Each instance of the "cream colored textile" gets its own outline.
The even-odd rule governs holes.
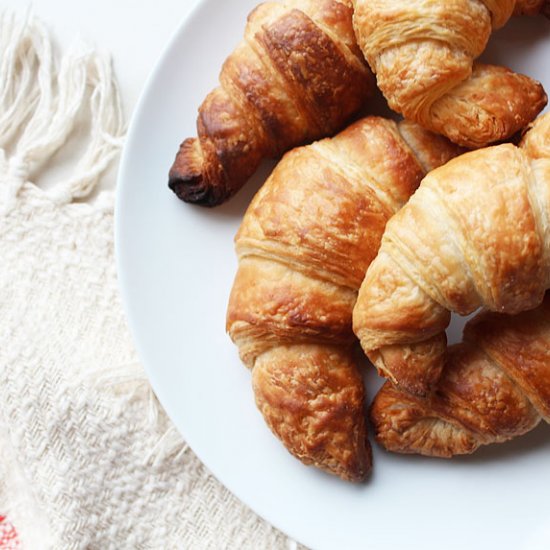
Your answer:
[[[137,360],[119,301],[113,253],[113,193],[105,191],[91,201],[85,201],[107,167],[118,155],[124,130],[118,95],[109,60],[79,45],[67,52],[57,64],[44,26],[32,18],[24,23],[4,14],[0,20],[0,511],[18,530],[23,548],[116,548],[216,548],[284,548],[295,545],[240,503],[215,480],[180,439],[156,401]],[[39,183],[45,172],[53,168],[77,130],[88,132],[87,144],[68,175],[46,188]]]

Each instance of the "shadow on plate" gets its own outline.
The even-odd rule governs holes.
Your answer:
[[[472,455],[459,457],[456,459],[465,464],[477,464],[495,461],[512,460],[516,460],[520,457],[531,453],[544,451],[550,455],[550,426],[543,421],[540,425],[535,429],[527,434],[523,435],[504,443],[491,445],[482,447]]]
[[[530,50],[537,47],[543,40],[547,38],[550,27],[550,21],[541,15],[536,17],[516,17],[511,19],[506,26],[493,33],[490,39],[486,49],[480,57],[481,62],[506,66],[510,66],[510,51],[513,51],[514,58],[523,59],[528,59]],[[521,71],[521,67],[517,69]]]

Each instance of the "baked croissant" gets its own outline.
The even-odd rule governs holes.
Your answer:
[[[506,68],[473,63],[485,48],[492,30],[505,24],[516,7],[517,13],[531,13],[542,10],[549,11],[550,0],[543,2],[504,0],[452,0],[441,2],[430,0],[405,1],[399,0],[354,0],[354,26],[359,44],[377,79],[378,86],[388,101],[391,108],[428,129],[446,136],[456,143],[472,148],[478,148],[508,138],[532,121],[545,105],[547,98],[541,85],[528,77],[516,74]]]
[[[514,10],[514,15],[532,15],[542,14],[549,18],[550,18],[550,0],[516,0]]]
[[[359,293],[353,316],[354,330],[364,350],[381,373],[403,389],[421,395],[427,393],[438,378],[444,359],[440,347],[452,311],[463,315],[470,314],[481,306],[493,311],[512,314],[535,308],[542,301],[545,290],[550,287],[550,113],[540,117],[524,137],[519,147],[505,144],[467,153],[428,174],[411,200],[387,225],[378,256],[369,267]]]
[[[270,428],[283,442],[289,451],[304,462],[353,481],[362,480],[368,473],[371,461],[364,416],[364,391],[362,379],[353,359],[352,348],[355,341],[351,326],[352,311],[358,289],[367,267],[377,251],[386,222],[409,198],[426,172],[460,153],[460,149],[441,137],[427,132],[413,123],[399,123],[376,117],[369,117],[359,121],[336,136],[287,153],[250,204],[235,240],[239,266],[230,297],[227,315],[227,331],[239,348],[241,359],[251,369],[256,402]]]
[[[351,0],[287,0],[281,3],[267,2],[259,5],[249,16],[243,40],[224,63],[220,76],[220,86],[210,93],[200,107],[197,123],[198,138],[186,139],[181,145],[169,175],[169,187],[184,201],[210,206],[220,204],[238,191],[266,157],[277,157],[290,148],[333,134],[364,105],[374,88],[374,79],[356,43],[352,23]]]
[[[378,393],[371,408],[371,417],[378,443],[392,451],[442,457],[472,453],[481,445],[502,442],[523,434],[534,428],[543,419],[550,424],[550,292],[538,309],[512,316],[489,313],[480,314],[466,325],[463,343],[450,348],[446,367],[435,392],[429,399],[423,400],[397,389],[387,382]]]

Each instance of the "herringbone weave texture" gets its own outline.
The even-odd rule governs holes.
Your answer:
[[[137,361],[119,302],[113,254],[113,199],[109,193],[100,194],[92,203],[83,202],[120,148],[123,129],[117,91],[108,60],[78,45],[56,64],[47,33],[37,21],[17,22],[11,15],[0,18],[0,510],[18,530],[24,548],[168,549],[173,548],[286,548],[290,542],[228,493],[206,470],[178,436],[157,403]],[[75,119],[89,129],[88,144],[68,177],[45,189],[38,184],[45,169],[49,169],[73,135]]]

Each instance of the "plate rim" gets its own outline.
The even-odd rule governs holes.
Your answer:
[[[145,109],[153,87],[170,51],[172,51],[179,38],[188,26],[193,24],[211,4],[215,4],[216,0],[199,0],[179,23],[159,55],[156,63],[146,80],[130,119],[126,141],[121,157],[117,177],[115,194],[114,229],[114,244],[117,279],[117,283],[126,320],[131,333],[134,346],[148,379],[164,410],[186,442],[207,470],[211,472],[217,481],[258,516],[287,536],[297,541],[301,541],[312,546],[311,542],[307,542],[308,537],[301,533],[297,536],[295,532],[287,526],[282,526],[277,518],[272,519],[269,513],[256,503],[252,504],[242,492],[239,487],[235,487],[231,481],[223,480],[224,476],[203,457],[201,451],[197,451],[186,435],[185,430],[173,417],[171,408],[162,397],[164,392],[156,370],[145,359],[146,353],[136,335],[140,332],[136,327],[137,322],[131,311],[126,272],[120,251],[123,246],[122,241],[121,210],[123,203],[123,196],[127,190],[128,181],[125,177],[131,156],[131,144],[136,138],[136,131],[139,121],[145,113]]]
[[[280,525],[278,521],[268,518],[268,514],[253,504],[249,502],[245,495],[240,494],[239,488],[222,479],[223,475],[218,473],[208,462],[189,440],[184,430],[175,419],[170,408],[160,396],[164,393],[156,372],[144,358],[146,354],[139,340],[135,335],[139,332],[135,326],[137,322],[131,312],[130,299],[128,295],[128,285],[124,282],[126,278],[126,272],[121,254],[122,244],[122,223],[121,206],[123,202],[122,198],[126,190],[125,175],[129,170],[131,143],[136,137],[136,129],[143,114],[150,94],[169,52],[173,50],[178,40],[187,27],[193,24],[194,20],[201,17],[202,12],[210,4],[217,0],[194,0],[195,4],[179,23],[162,49],[153,68],[147,77],[130,118],[125,142],[122,151],[116,178],[114,213],[114,242],[115,264],[117,279],[117,285],[120,295],[125,318],[129,329],[136,352],[153,390],[163,410],[182,438],[205,468],[215,477],[218,482],[243,504],[266,523],[280,531],[283,535],[293,539],[297,542],[303,540],[302,536],[291,533],[289,529]]]

